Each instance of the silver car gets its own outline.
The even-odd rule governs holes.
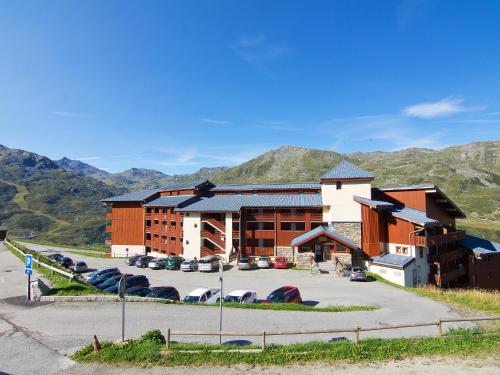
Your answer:
[[[367,281],[367,277],[366,273],[362,267],[356,266],[352,268],[350,275],[350,281]]]
[[[77,273],[81,273],[86,272],[88,271],[88,267],[86,263],[82,261],[78,261],[71,266],[70,265],[70,269]]]
[[[262,269],[260,268],[264,269],[271,268],[271,261],[270,257],[262,256],[258,258],[257,263],[257,268]]]
[[[181,271],[186,272],[190,272],[197,271],[198,269],[198,262],[195,260],[186,260],[182,262],[180,267]]]
[[[155,259],[151,259],[148,264],[148,268],[154,269],[155,270],[160,269],[164,269],[167,258],[153,258]]]
[[[244,258],[240,258],[238,264],[238,269],[241,270],[251,270],[253,267],[252,263],[250,259],[251,258],[242,257]]]

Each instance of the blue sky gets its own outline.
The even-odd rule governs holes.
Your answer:
[[[54,158],[65,156],[114,172],[133,167],[153,168],[168,173],[192,172],[203,166],[235,165],[284,144],[348,152],[422,147],[437,148],[470,142],[500,139],[500,5],[499,1],[186,1],[61,1],[3,1],[0,16],[0,143],[9,147],[22,148]]]

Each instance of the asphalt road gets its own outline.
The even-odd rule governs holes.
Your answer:
[[[339,304],[348,305],[375,305],[381,307],[376,311],[340,313],[298,312],[224,309],[224,330],[280,330],[352,327],[358,324],[362,326],[380,326],[401,323],[431,321],[459,315],[447,306],[396,288],[375,282],[353,283],[327,275],[311,276],[306,271],[282,270],[260,270],[247,272],[234,269],[225,272],[225,283],[227,290],[245,288],[256,290],[260,297],[265,297],[272,289],[289,283],[299,287],[304,300],[321,305]],[[117,340],[121,334],[121,305],[117,303],[54,303],[38,305],[27,305],[20,303],[25,292],[26,282],[21,262],[0,244],[0,347],[10,349],[0,351],[0,371],[22,374],[33,373],[33,368],[39,369],[38,373],[48,373],[71,365],[71,361],[63,356],[90,342],[94,333],[102,340]],[[153,328],[179,330],[218,330],[218,309],[213,307],[170,305],[151,303],[128,303],[126,314],[126,336],[134,338]],[[125,266],[123,259],[107,259],[73,256],[73,258],[87,261],[89,265],[96,267],[118,265],[123,272],[147,274],[153,285],[175,285],[183,295],[198,286],[217,286],[218,274],[184,273],[177,271],[156,271]],[[387,331],[377,331],[361,336],[393,337],[436,334],[436,327]],[[342,335],[301,335],[273,337],[269,338],[268,343],[287,343],[300,341],[345,339]],[[24,361],[21,354],[30,349],[30,362]],[[218,338],[206,337],[206,341],[216,342]],[[176,341],[193,338],[175,337]],[[248,338],[231,338],[245,342]]]

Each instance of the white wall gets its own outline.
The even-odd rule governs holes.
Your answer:
[[[201,248],[201,218],[200,213],[194,213],[190,212],[185,214],[183,218],[183,257],[187,259],[192,259],[195,257],[200,258]]]
[[[361,222],[361,205],[353,200],[354,195],[367,198],[371,198],[371,183],[367,182],[348,182],[342,181],[342,185],[341,189],[337,190],[335,182],[331,183],[322,183],[321,186],[322,201],[324,206],[328,206],[323,211],[323,221],[328,222]]]
[[[404,246],[408,247],[408,256],[415,258],[414,263],[407,267],[412,267],[411,275],[409,277],[411,281],[409,286],[413,286],[413,269],[417,269],[417,285],[424,285],[429,283],[429,278],[430,266],[428,262],[429,252],[428,247],[420,247],[410,246],[406,244],[399,244],[389,243],[387,247],[388,247],[388,252],[392,254],[396,254],[396,246]],[[423,253],[423,257],[421,259],[419,249],[422,249]]]
[[[398,285],[403,286],[407,286],[405,280],[405,271],[397,269],[390,268],[377,265],[369,265],[369,271],[379,275],[385,279]]]
[[[145,246],[143,245],[112,245],[111,248],[112,257],[125,257],[128,255],[129,257],[135,255],[144,255],[145,253]],[[126,250],[128,247],[128,254],[127,252]]]
[[[232,213],[226,213],[225,218],[225,256],[227,261],[229,261],[230,256],[232,248],[233,237],[233,233],[232,228],[233,222]]]

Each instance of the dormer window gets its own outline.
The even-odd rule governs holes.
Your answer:
[[[342,186],[342,182],[341,181],[337,181],[336,184],[336,188],[337,190],[341,190]]]

